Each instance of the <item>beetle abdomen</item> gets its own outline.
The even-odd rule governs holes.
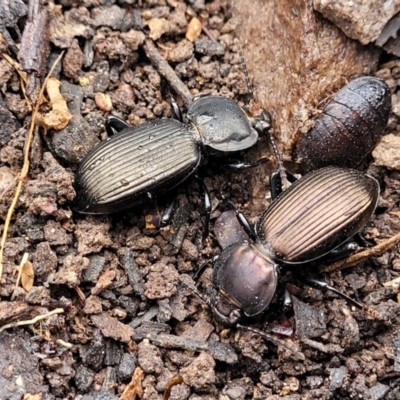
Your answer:
[[[316,119],[314,127],[306,134],[300,137],[296,146],[296,155],[300,160],[305,171],[309,171],[331,165],[353,168],[356,168],[371,151],[382,134],[387,124],[391,108],[391,98],[389,88],[385,82],[375,77],[362,77],[353,80],[346,86],[339,91],[325,107],[321,116]]]
[[[256,226],[257,232],[264,247],[270,250],[275,257],[285,262],[304,262],[320,257],[332,250],[358,232],[369,219],[375,208],[379,194],[379,186],[376,180],[355,170],[332,167],[328,167],[310,173],[295,183],[286,191],[276,199],[261,217]]]
[[[77,195],[75,207],[78,211],[86,213],[109,213],[127,209],[142,202],[150,196],[156,196],[169,190],[188,177],[197,167],[201,157],[200,150],[200,145],[196,140],[196,133],[192,127],[175,120],[163,119],[149,122],[123,131],[103,142],[89,153],[81,163],[76,175],[76,187]]]

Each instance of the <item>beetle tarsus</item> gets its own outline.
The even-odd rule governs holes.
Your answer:
[[[163,214],[160,221],[160,226],[164,227],[165,226],[170,222],[171,218],[176,206],[177,201],[177,197],[175,195],[167,207],[167,208]]]
[[[240,161],[224,164],[222,165],[225,167],[238,170],[242,170],[255,167],[265,162],[270,161],[269,157],[263,156],[257,160],[249,163]]]
[[[237,324],[236,327],[240,329],[249,331],[259,335],[268,341],[269,341],[275,344],[275,345],[284,347],[297,357],[300,360],[304,361],[305,357],[303,353],[298,351],[292,346],[291,346],[286,342],[280,339],[266,333],[260,330],[250,327]]]
[[[209,193],[205,184],[202,178],[201,178],[197,175],[194,176],[198,183],[203,193],[204,197],[204,205],[205,217],[203,235],[203,239],[204,239],[208,236],[209,232],[209,228],[210,218],[212,208],[211,199]]]
[[[131,125],[130,125],[125,121],[119,117],[112,115],[110,116],[109,116],[105,124],[105,128],[108,135],[111,136],[126,129],[132,128],[131,127]]]
[[[254,241],[258,240],[257,239],[257,235],[255,229],[246,217],[242,212],[236,210],[236,215],[239,222],[249,237]]]

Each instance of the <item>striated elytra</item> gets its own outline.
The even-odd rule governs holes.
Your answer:
[[[78,212],[100,214],[121,211],[145,202],[170,190],[192,175],[199,165],[203,151],[222,156],[247,149],[258,141],[258,131],[263,131],[255,121],[249,119],[244,111],[232,100],[217,96],[204,96],[195,99],[188,110],[185,123],[172,119],[159,119],[133,127],[129,126],[95,147],[82,161],[76,173],[75,184],[77,195],[74,206]]]
[[[387,124],[391,108],[391,97],[389,88],[385,82],[375,77],[367,76],[353,80],[334,95],[325,107],[321,115],[316,119],[314,127],[306,134],[300,136],[296,146],[296,155],[306,172],[331,165],[353,168],[357,168],[365,158],[372,150],[383,133]]]
[[[213,282],[218,290],[213,309],[216,319],[221,323],[229,326],[235,325],[242,316],[252,317],[264,312],[275,295],[278,279],[278,264],[302,264],[314,260],[327,254],[345,242],[361,229],[370,218],[377,204],[379,193],[379,185],[376,180],[355,170],[336,167],[327,167],[307,174],[279,196],[261,216],[255,227],[255,237],[253,243],[244,242],[232,244],[224,250],[214,266]]]

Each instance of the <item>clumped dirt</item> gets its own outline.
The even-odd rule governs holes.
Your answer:
[[[379,319],[352,307],[337,295],[304,286],[291,268],[282,268],[278,294],[286,287],[293,297],[293,307],[285,311],[277,298],[262,319],[244,323],[270,333],[305,355],[300,361],[295,353],[268,341],[251,331],[224,328],[213,320],[210,310],[191,289],[193,273],[230,243],[245,238],[231,212],[226,222],[232,235],[221,234],[220,219],[214,232],[215,220],[233,204],[253,221],[268,204],[268,175],[273,163],[242,171],[232,171],[211,160],[198,170],[212,198],[211,234],[203,240],[203,194],[195,180],[188,180],[177,190],[178,203],[169,225],[159,228],[160,217],[169,203],[169,196],[127,212],[108,215],[83,215],[73,211],[74,173],[85,154],[105,137],[104,122],[111,113],[135,125],[156,118],[172,117],[168,86],[185,110],[193,94],[220,94],[246,105],[248,90],[235,38],[242,42],[262,102],[266,92],[273,93],[263,105],[276,101],[272,110],[275,133],[288,168],[298,172],[290,161],[293,136],[300,134],[313,110],[336,88],[356,74],[372,73],[387,81],[393,96],[393,109],[386,132],[398,136],[398,96],[400,61],[373,48],[365,49],[355,42],[345,48],[348,39],[304,2],[289,10],[305,23],[305,27],[278,22],[266,25],[278,41],[279,30],[297,26],[297,31],[284,33],[285,43],[295,36],[301,49],[315,42],[302,34],[314,32],[308,22],[313,20],[324,41],[331,38],[334,53],[350,59],[339,64],[323,61],[330,72],[328,78],[314,53],[304,52],[303,63],[310,68],[306,74],[296,60],[296,77],[293,70],[295,50],[273,44],[272,50],[281,66],[288,61],[290,77],[284,82],[285,69],[272,67],[267,84],[261,80],[263,59],[254,53],[255,40],[246,36],[248,28],[261,40],[264,26],[251,25],[240,1],[213,1],[149,0],[91,1],[60,0],[56,4],[31,1],[28,8],[21,0],[11,0],[0,8],[0,53],[0,148],[1,187],[0,216],[4,222],[16,189],[32,114],[28,104],[35,104],[44,75],[64,48],[65,53],[52,75],[61,82],[60,93],[67,102],[69,114],[57,115],[55,102],[41,105],[40,114],[49,116],[58,129],[38,127],[34,132],[29,159],[30,167],[12,217],[3,254],[3,271],[0,288],[0,328],[8,324],[14,325],[0,332],[0,399],[135,399],[206,400],[273,399],[400,399],[400,256],[396,247],[346,270],[319,274],[322,264],[295,267],[303,273],[325,281],[379,313]],[[375,215],[362,232],[365,246],[373,247],[400,232],[400,171],[375,166],[370,158],[363,169],[380,181],[381,195]],[[195,285],[205,299],[212,295],[212,268],[208,266]],[[32,288],[16,286],[17,270],[25,253],[33,267],[33,277],[20,267],[26,282],[34,283]],[[270,153],[267,137],[244,156],[248,161]],[[189,29],[191,36],[198,25],[193,16],[202,21],[202,32],[193,42],[184,38]],[[19,75],[12,64],[19,61],[28,75]],[[288,9],[273,2],[277,14],[286,14]],[[282,99],[286,87],[290,87],[289,102]],[[36,14],[38,24],[28,22]],[[291,139],[283,143],[292,128]],[[311,82],[305,79],[313,71]]]

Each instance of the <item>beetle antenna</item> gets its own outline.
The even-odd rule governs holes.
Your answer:
[[[209,259],[204,262],[200,265],[198,269],[194,274],[192,278],[192,280],[196,282],[203,273],[208,265],[212,265],[215,261],[218,256],[217,256],[212,259]]]
[[[250,327],[237,324],[237,328],[238,328],[252,332],[275,344],[275,345],[284,347],[292,353],[300,360],[305,360],[305,357],[303,353],[298,351],[284,341],[280,339],[266,333],[260,330]]]
[[[210,308],[210,303],[198,290],[194,284],[193,280],[190,276],[186,274],[183,274],[179,276],[180,283],[181,283],[187,288],[193,292],[198,298]]]
[[[263,130],[268,132],[269,137],[273,152],[278,165],[278,169],[282,184],[284,188],[289,188],[290,184],[287,178],[287,175],[283,165],[282,159],[279,152],[278,147],[275,140],[273,131],[270,123],[271,117],[267,111],[262,108],[261,109],[262,121],[263,119],[265,127]],[[245,77],[248,90],[251,100],[255,103],[257,103],[254,93],[253,88],[248,72],[246,65],[244,55],[239,41],[236,37],[233,42],[237,45],[237,49],[240,59],[241,66]]]

